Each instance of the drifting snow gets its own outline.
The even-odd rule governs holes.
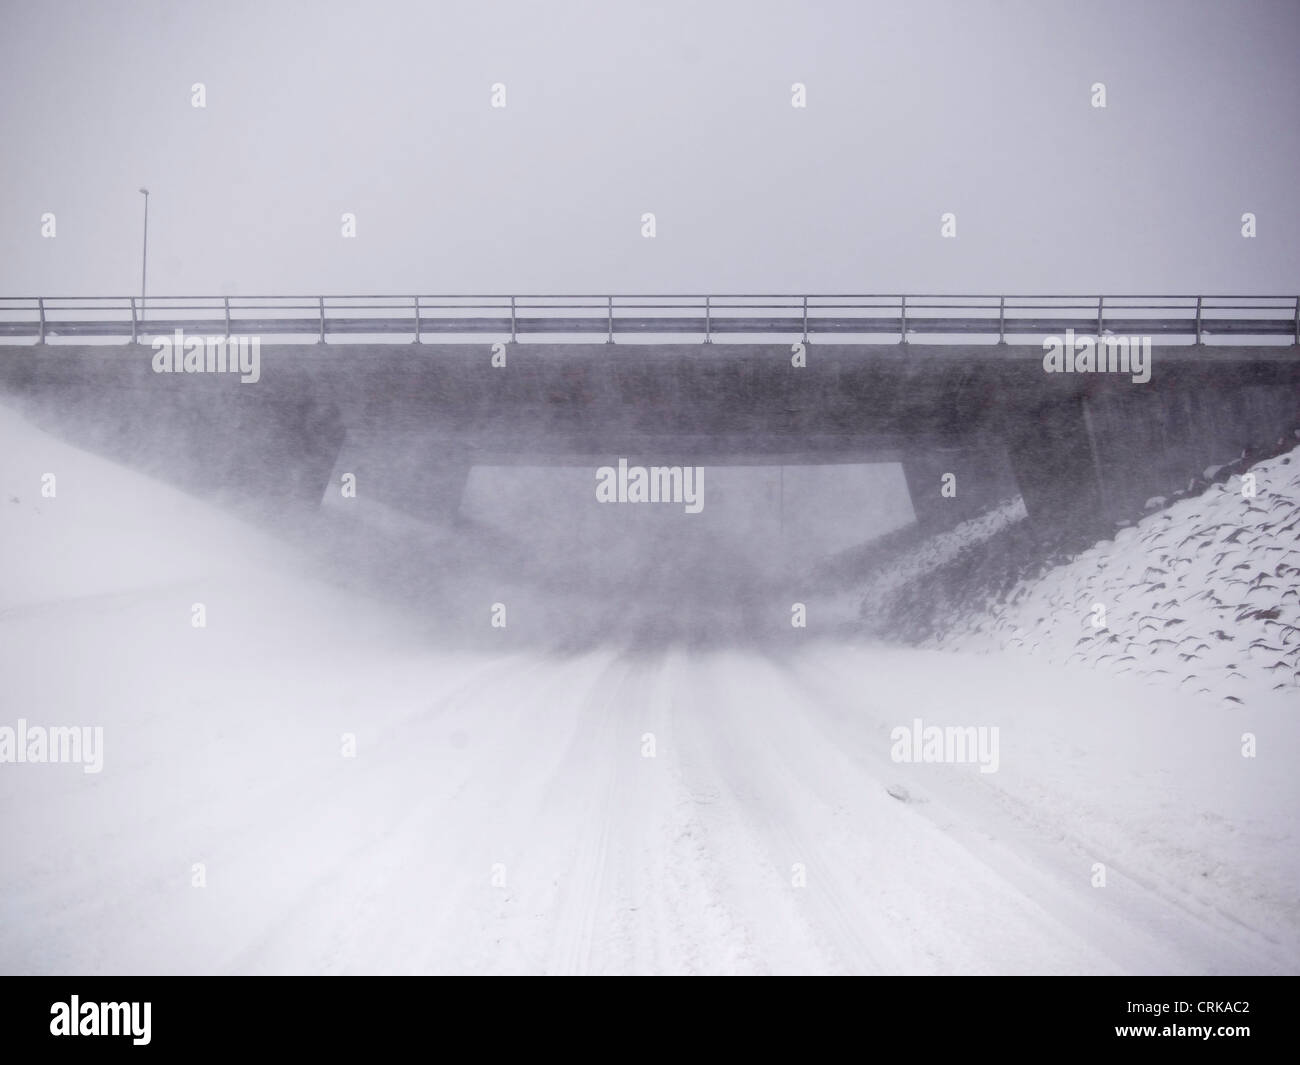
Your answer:
[[[789,630],[780,649],[608,646],[549,656],[508,627],[487,650],[452,649],[383,601],[327,585],[264,534],[133,473],[71,448],[0,409],[0,724],[103,726],[103,772],[56,764],[0,764],[0,969],[13,972],[1275,972],[1300,970],[1295,713],[1278,706],[1218,707],[1079,668],[1068,671],[1018,656],[884,649]],[[891,761],[891,731],[926,724],[999,727],[1000,768]],[[1260,736],[1258,758],[1240,756],[1244,729]],[[56,497],[41,497],[42,473],[57,473]],[[205,605],[206,626],[192,625],[194,604]]]

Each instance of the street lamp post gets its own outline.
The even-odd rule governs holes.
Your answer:
[[[144,195],[144,215],[143,238],[141,295],[141,319],[143,323],[145,312],[146,283],[147,271],[147,244],[148,222],[148,205],[149,189],[141,187],[138,191]]]

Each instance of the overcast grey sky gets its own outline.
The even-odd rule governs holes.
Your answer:
[[[151,294],[421,292],[1294,292],[1300,289],[1300,3],[1280,2],[767,2],[411,2],[5,2],[0,47],[0,295],[132,294],[139,285],[142,184],[149,186]],[[940,238],[940,215],[957,213],[957,240]],[[342,212],[357,214],[357,238],[340,237]],[[791,107],[791,83],[807,84],[807,109]],[[1258,237],[1240,236],[1244,211],[1258,215]],[[42,212],[57,215],[57,238],[41,237]],[[658,236],[642,238],[640,216],[655,212]],[[492,83],[506,84],[506,108],[490,107]],[[1092,83],[1105,83],[1108,107],[1091,107]],[[206,85],[206,109],[190,105],[194,82]]]

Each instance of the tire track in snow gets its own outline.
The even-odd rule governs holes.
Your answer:
[[[882,710],[872,699],[850,697],[854,674],[899,676],[899,659],[909,652],[893,648],[874,654],[870,649],[834,647],[809,656],[791,656],[780,664],[792,673],[796,685],[817,696],[808,703],[828,736],[849,740],[842,746],[883,779],[907,778],[914,802],[906,807],[938,828],[999,878],[1029,896],[1040,915],[1042,942],[1088,944],[1086,953],[1042,959],[1033,971],[1058,971],[1095,965],[1098,950],[1109,960],[1108,970],[1120,972],[1183,973],[1269,971],[1286,965],[1275,939],[1225,913],[1210,921],[1206,906],[1193,902],[1172,885],[1114,858],[1113,849],[1076,823],[1065,824],[1053,814],[1060,801],[1025,780],[1036,800],[1010,793],[995,780],[962,767],[897,766],[887,758],[889,727],[910,721],[912,710],[894,713]],[[920,660],[903,685],[925,693],[933,683],[933,673]],[[1106,861],[1108,878],[1105,896],[1092,887],[1087,874],[1094,860]]]
[[[587,660],[576,660],[558,665],[534,659],[525,672],[495,671],[486,684],[470,682],[448,698],[471,697],[457,721],[472,725],[474,716],[492,709],[491,731],[508,740],[490,753],[447,754],[441,713],[422,712],[409,719],[399,738],[355,786],[323,797],[326,808],[395,817],[383,828],[341,854],[330,842],[330,823],[320,821],[294,843],[307,854],[334,853],[330,866],[280,909],[280,917],[230,964],[232,971],[280,971],[278,958],[292,959],[296,968],[378,972],[464,971],[477,961],[451,953],[448,926],[464,918],[466,898],[489,890],[489,863],[480,860],[481,813],[512,794],[511,784],[527,777],[525,762],[536,757],[537,745],[517,741],[541,721],[517,695],[522,682],[529,687],[534,704],[552,693],[598,683]],[[442,773],[426,773],[421,755],[441,751]]]

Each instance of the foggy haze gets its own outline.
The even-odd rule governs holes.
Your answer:
[[[72,3],[6,4],[0,171],[0,290],[13,295],[124,295],[139,291],[141,185],[151,189],[150,251],[155,294],[618,292],[1292,292],[1300,279],[1300,221],[1292,181],[1300,156],[1299,11],[1290,2],[931,3],[413,3]],[[1249,210],[1261,220],[1258,239],[1241,241],[1239,216]],[[941,213],[958,214],[958,240],[938,239]],[[57,214],[58,240],[41,238],[41,212]],[[1089,108],[1089,86],[1106,83],[1108,108]],[[356,214],[357,238],[339,240],[341,213]],[[640,215],[657,214],[658,238],[641,240]],[[807,109],[790,107],[793,83],[807,85]],[[505,85],[507,107],[488,107],[493,84]],[[194,84],[206,86],[206,107],[191,106]]]
[[[1300,795],[1289,763],[1300,741],[1300,294],[1300,8],[1289,2],[472,3],[78,2],[6,3],[0,51],[0,809],[0,972],[23,974],[623,973],[1276,974],[1299,972]],[[1150,358],[1139,375],[1106,368],[1104,344],[1133,336]],[[240,336],[257,369],[204,365],[203,354]],[[596,303],[541,312],[520,296],[567,293]],[[926,305],[932,293],[992,297],[972,310]],[[435,307],[434,296],[496,294],[492,307]],[[349,311],[344,295],[402,299]],[[1280,299],[1215,305],[1214,292]],[[738,310],[725,293],[770,294]]]

